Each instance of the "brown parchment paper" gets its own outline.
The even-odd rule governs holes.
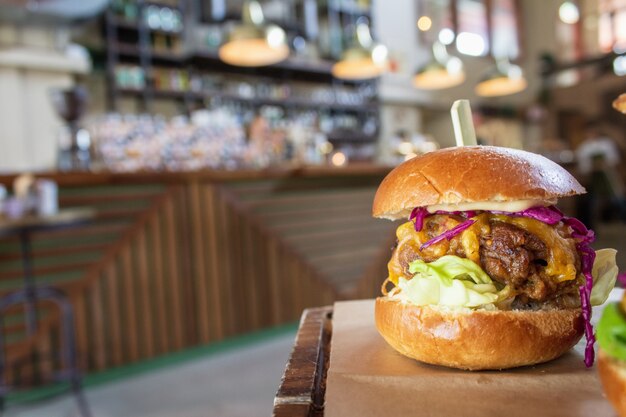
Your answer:
[[[325,417],[410,416],[438,417],[443,416],[465,417],[514,416],[582,416],[599,417],[616,415],[603,395],[595,366],[588,370],[583,363],[584,340],[563,357],[546,364],[503,371],[468,372],[427,365],[405,357],[394,351],[377,332],[374,323],[374,300],[337,302],[334,307],[330,362],[327,378]]]

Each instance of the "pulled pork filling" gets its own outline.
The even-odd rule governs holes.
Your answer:
[[[402,224],[396,231],[398,242],[388,266],[390,280],[396,284],[400,276],[410,279],[409,264],[416,259],[431,262],[445,255],[453,255],[471,260],[477,264],[495,281],[503,286],[510,285],[512,297],[498,304],[500,309],[535,309],[556,307],[561,308],[580,307],[579,288],[586,281],[581,271],[580,257],[576,248],[577,240],[571,237],[572,231],[570,227],[560,222],[555,225],[549,225],[534,219],[484,212],[475,216],[473,225],[449,240],[444,239],[420,250],[424,243],[463,222],[466,218],[453,214],[436,214],[426,217],[422,230],[416,232],[412,221]]]

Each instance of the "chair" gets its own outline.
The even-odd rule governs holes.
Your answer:
[[[60,339],[61,345],[60,354],[61,358],[61,370],[54,373],[53,380],[60,382],[68,382],[76,400],[81,417],[92,417],[82,389],[82,376],[77,364],[77,357],[74,324],[74,315],[72,306],[65,294],[59,289],[51,287],[36,287],[27,289],[18,290],[0,298],[0,414],[4,411],[6,396],[12,389],[5,382],[5,351],[4,328],[3,323],[6,311],[13,306],[25,303],[29,300],[46,301],[53,301],[61,312],[61,335]]]

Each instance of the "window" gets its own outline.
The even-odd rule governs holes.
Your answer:
[[[497,57],[502,57],[506,56],[512,59],[516,58],[520,55],[519,34],[517,18],[516,2],[513,0],[492,0],[491,4],[492,10],[491,14],[492,36],[492,54]]]
[[[451,10],[451,0],[429,0],[419,2],[417,11],[418,15],[417,25],[421,35],[428,45],[437,40],[446,45],[453,44],[455,37],[454,27]],[[430,25],[421,25],[423,21],[430,22]]]
[[[609,52],[614,49],[619,50],[626,49],[626,0],[605,0],[599,2],[598,7],[599,18],[598,27],[598,40],[600,48],[603,52]]]
[[[491,54],[496,57],[507,57],[511,59],[517,58],[521,53],[518,16],[518,0],[418,0],[418,19],[427,15],[432,21],[432,29],[419,33],[428,44],[437,39],[444,44],[454,44],[459,53],[472,56],[486,56]]]
[[[457,29],[456,46],[458,51],[463,54],[473,56],[483,56],[487,54],[490,46],[489,37],[487,13],[487,9],[485,3],[481,0],[457,0]]]

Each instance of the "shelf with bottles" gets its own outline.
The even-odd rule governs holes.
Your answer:
[[[177,43],[173,48],[164,43],[153,43],[154,37],[151,37],[149,46],[142,48],[135,42],[124,41],[120,40],[112,43],[108,46],[122,61],[139,62],[142,55],[147,56],[152,64],[173,66],[179,68],[185,67],[196,68],[209,68],[216,73],[253,76],[258,77],[268,77],[274,79],[289,79],[314,83],[329,83],[333,82],[331,71],[332,61],[314,61],[292,58],[277,64],[268,67],[258,68],[234,67],[222,62],[215,51],[183,51],[182,43]],[[371,81],[361,82],[345,82],[341,84],[353,86],[373,83]]]
[[[218,108],[197,110],[190,117],[178,116],[168,119],[158,115],[108,114],[93,121],[89,129],[94,139],[97,159],[112,171],[164,170],[169,171],[185,171],[211,168],[218,169],[263,168],[274,166],[301,164],[326,164],[330,162],[334,150],[343,152],[342,156],[355,160],[372,158],[376,144],[330,143],[322,129],[331,125],[333,121],[330,115],[320,115],[313,111],[287,114],[279,109],[266,109],[258,112],[241,114],[238,108],[230,106],[222,106]]]
[[[205,97],[217,98],[223,101],[239,101],[255,106],[271,105],[276,106],[303,109],[327,109],[338,112],[353,112],[358,113],[377,112],[376,90],[370,85],[364,85],[357,88],[344,86],[335,86],[324,84],[312,85],[308,83],[288,82],[278,82],[272,79],[221,77],[208,73],[192,73],[190,81],[190,88],[193,94],[200,98]]]
[[[331,80],[331,69],[333,64],[331,61],[319,60],[314,61],[296,58],[290,58],[282,62],[269,67],[259,68],[234,67],[222,62],[219,58],[216,50],[197,50],[189,52],[183,50],[183,43],[179,42],[172,44],[168,43],[168,39],[163,40],[153,36],[150,40],[149,48],[143,50],[139,47],[136,39],[119,39],[108,46],[116,53],[138,60],[142,53],[149,54],[153,60],[168,60],[177,65],[190,65],[194,67],[208,67],[217,72],[251,74],[262,76],[267,76],[277,72],[286,72],[298,76],[307,77],[313,82],[320,82],[319,76],[323,77],[323,82]],[[347,84],[362,84],[365,82],[343,82]]]
[[[116,38],[130,43],[135,41],[139,44],[141,39],[140,32],[147,32],[150,36],[152,44],[160,42],[154,38],[167,39],[168,43],[175,44],[178,46],[182,45],[183,33],[183,22],[184,16],[181,8],[140,1],[134,1],[130,0],[125,2],[133,6],[127,6],[122,9],[113,6],[106,15],[106,24],[113,28],[116,33]]]
[[[140,23],[136,21],[131,21],[118,18],[114,18],[110,20],[111,24],[119,29],[136,32],[140,30]],[[175,31],[171,30],[166,30],[158,28],[153,28],[149,26],[146,26],[146,30],[150,32],[157,33],[173,36],[182,36],[182,30]]]
[[[148,85],[146,71],[141,66],[135,65],[119,64],[113,68],[113,77],[114,81],[113,85],[116,89],[118,93],[138,95],[142,94]]]
[[[139,14],[139,9],[140,7],[136,0],[112,0],[110,4],[106,15],[108,23],[114,23],[120,27],[126,27],[132,29],[137,27],[137,22]]]
[[[300,50],[307,50],[309,55],[317,59],[324,59],[335,60],[339,59],[343,48],[351,42],[353,35],[351,25],[359,18],[363,17],[372,21],[372,6],[370,0],[263,0],[262,5],[263,14],[266,22],[278,25],[285,30],[289,42],[296,53]],[[208,0],[199,2],[200,21],[198,25],[210,27],[212,32],[223,32],[223,28],[232,22],[239,22],[242,18],[242,2],[232,2],[224,0]]]
[[[361,130],[355,129],[338,129],[328,133],[328,141],[332,143],[367,143],[376,141],[378,137],[376,133],[367,133]]]
[[[113,25],[120,29],[132,31],[137,31],[144,28],[150,31],[172,35],[180,35],[183,30],[183,24],[184,16],[182,7],[179,1],[165,2],[142,1],[130,0],[117,0],[112,3],[108,17],[108,23]]]
[[[114,26],[118,29],[124,29],[130,31],[135,31],[135,32],[139,30],[139,25],[137,20],[131,20],[128,18],[121,17],[116,15],[112,15],[114,16],[109,18],[108,23]]]
[[[120,56],[125,57],[131,58],[131,61],[138,61],[140,52],[140,47],[136,43],[126,42],[116,42],[106,46],[108,47],[111,51]]]
[[[357,17],[364,17],[371,18],[371,2],[367,0],[329,0],[327,7],[331,10],[340,13]]]
[[[363,144],[377,141],[379,130],[379,119],[377,114],[373,113],[361,115],[349,114],[345,113],[335,114],[327,112],[322,112],[319,117],[319,123],[320,129],[326,136],[330,143],[349,143],[355,145]]]
[[[376,104],[353,105],[349,104],[335,104],[319,103],[298,99],[249,98],[217,91],[212,91],[196,92],[186,89],[140,87],[123,85],[118,85],[118,94],[141,97],[146,89],[150,90],[153,94],[155,98],[168,99],[183,99],[185,98],[200,101],[204,101],[210,99],[215,99],[225,102],[238,102],[250,105],[254,107],[268,106],[289,107],[299,109],[317,109],[322,106],[330,111],[337,112],[354,112],[359,113],[374,112],[378,109]]]
[[[198,68],[210,68],[216,72],[233,74],[254,75],[262,77],[266,77],[288,79],[286,78],[302,81],[309,81],[313,83],[329,83],[333,82],[333,78],[331,70],[333,65],[333,61],[318,59],[313,59],[289,58],[284,61],[269,66],[252,68],[246,67],[237,67],[226,64],[219,57],[216,49],[196,49],[190,55],[189,64]],[[347,84],[358,84],[354,82],[344,82]]]
[[[160,7],[166,7],[180,10],[182,7],[181,1],[179,0],[143,0],[143,4],[146,5],[154,5]]]
[[[150,57],[152,64],[182,66],[188,60],[188,55],[182,52],[182,50],[176,50],[144,48],[148,50],[144,53]],[[142,52],[140,47],[135,44],[124,42],[119,42],[108,45],[119,58],[118,60],[127,63],[138,63]]]
[[[141,0],[114,0],[105,17],[105,24],[108,68],[108,72],[114,74],[115,83],[109,86],[110,107],[115,108],[115,98],[118,88],[143,88],[142,84],[132,83],[129,87],[126,83],[124,72],[128,72],[126,68],[115,68],[120,64],[131,66],[135,64],[142,68],[144,78],[148,78],[145,73],[149,72],[152,65],[172,65],[180,67],[186,65],[187,56],[183,54],[184,48],[183,23],[184,15],[183,0],[159,2],[149,2]],[[149,97],[144,94],[144,100]],[[123,82],[118,82],[121,77]]]
[[[209,25],[188,14],[195,8],[188,7],[190,0],[113,0],[114,4],[107,14],[107,70],[110,75],[108,95],[110,111],[117,109],[120,97],[134,97],[142,109],[152,109],[151,99],[171,100],[188,113],[199,106],[214,101],[239,104],[255,109],[265,106],[273,106],[300,111],[325,109],[336,114],[351,113],[363,118],[371,114],[378,117],[377,84],[376,80],[358,81],[339,81],[332,76],[333,56],[326,54],[331,59],[326,59],[317,45],[322,28],[318,27],[312,32],[306,17],[324,18],[329,13],[340,17],[339,30],[350,18],[349,13],[368,15],[369,0],[329,1],[333,5],[305,0],[292,7],[285,2],[272,0],[263,3],[267,21],[282,23],[288,15],[294,18],[291,26],[286,27],[293,50],[290,58],[277,64],[254,68],[230,66],[221,60],[217,51],[226,34],[224,20]],[[230,81],[222,85],[206,85],[203,74],[212,74]],[[231,84],[247,84],[252,86],[254,91],[250,94]],[[309,84],[310,89],[288,88],[297,83]],[[227,10],[240,10],[241,5],[226,3]],[[357,132],[353,137],[354,141],[371,137]],[[191,25],[183,31],[177,22]],[[169,7],[164,19],[160,10]],[[278,12],[291,7],[287,14]],[[258,91],[267,87],[270,91]],[[300,33],[303,27],[307,33]],[[249,78],[242,82],[241,77]]]
[[[182,55],[184,48],[183,42],[181,38],[177,36],[172,36],[171,34],[159,33],[151,33],[150,40],[150,45],[149,52],[152,58],[167,56],[175,56],[179,57],[182,63],[184,58]]]
[[[313,83],[337,84],[331,73],[333,60],[320,59],[320,54],[309,55],[296,49],[292,57],[280,63],[266,67],[254,68],[236,67],[223,63],[216,52],[219,44],[211,45],[197,44],[195,37],[203,25],[192,24],[194,36],[186,37],[182,31],[182,22],[188,18],[189,8],[182,6],[189,3],[185,0],[157,1],[131,0],[114,0],[105,21],[109,23],[107,29],[108,59],[112,67],[118,63],[139,65],[148,75],[149,80],[152,69],[156,66],[167,66],[178,69],[192,71],[198,68],[210,68],[211,72],[233,76],[268,77],[275,80],[303,81]],[[242,97],[232,94],[222,94],[226,100],[247,100],[257,105],[270,104],[303,107],[322,105],[330,105],[335,111],[375,111],[376,103],[313,102],[307,99],[290,98],[279,102],[273,97]],[[110,90],[110,108],[116,108],[116,94],[128,86],[111,85]],[[201,100],[207,95],[214,96],[216,91],[209,91],[193,89],[187,97]],[[291,36],[291,42],[297,37],[307,45],[306,50],[313,45],[306,37],[294,32]],[[357,86],[363,84],[376,84],[371,81],[362,82],[342,81],[341,85]],[[169,89],[159,89],[160,97],[167,98]],[[282,16],[278,12],[275,16],[268,16],[268,21],[272,21]],[[176,93],[169,95],[174,99],[180,98],[181,94]],[[223,28],[218,26],[217,30],[223,38]],[[281,2],[274,2],[274,7],[283,7]],[[142,94],[143,100],[149,100],[149,94]],[[110,66],[108,72],[116,72]],[[347,4],[339,3],[344,8]],[[147,88],[152,88],[148,81]]]
[[[141,97],[146,89],[153,92],[161,98],[204,100],[209,99],[218,99],[222,101],[236,101],[258,107],[267,105],[305,109],[326,109],[337,112],[368,113],[376,113],[378,109],[374,86],[364,85],[357,88],[352,87],[332,86],[323,84],[314,86],[304,83],[280,83],[273,80],[238,78],[229,77],[225,79],[210,73],[190,73],[185,69],[162,67],[153,67],[148,75],[141,66],[120,64],[114,70],[116,85],[119,93]]]

